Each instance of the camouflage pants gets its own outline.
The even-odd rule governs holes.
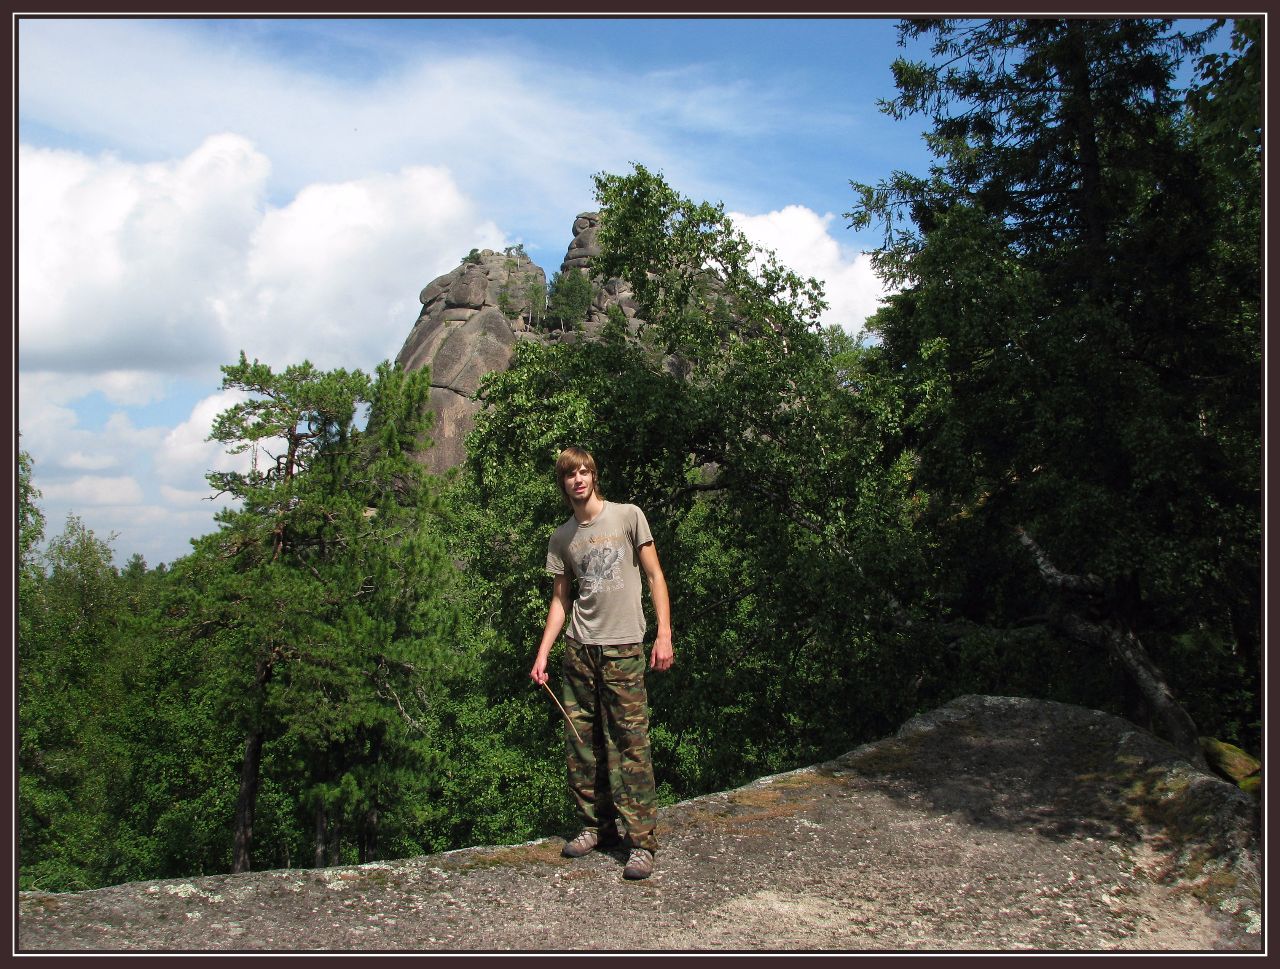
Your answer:
[[[581,741],[566,723],[564,731],[568,756],[568,783],[582,826],[599,829],[613,825],[628,836],[632,846],[657,851],[655,832],[657,803],[648,732],[647,697],[644,678],[645,656],[642,644],[604,646],[579,643],[567,638],[562,681],[562,703]]]

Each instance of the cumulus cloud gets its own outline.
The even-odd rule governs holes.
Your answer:
[[[93,475],[86,475],[72,481],[49,484],[42,489],[43,497],[49,501],[86,506],[119,506],[141,503],[143,496],[141,487],[134,477],[125,476],[111,477]]]
[[[283,365],[305,357],[320,367],[359,366],[370,368],[381,359],[394,357],[421,308],[416,298],[422,285],[456,265],[472,246],[501,248],[506,239],[495,224],[479,220],[445,169],[419,167],[353,182],[310,185],[287,207],[269,212],[254,234],[243,293],[230,294],[220,310],[224,326],[250,355]]]
[[[855,335],[862,332],[867,317],[874,313],[887,291],[874,272],[868,255],[848,250],[831,234],[832,214],[821,215],[804,206],[792,205],[760,215],[730,214],[732,221],[756,245],[775,252],[781,262],[802,276],[815,278],[822,282],[829,307],[822,318],[822,323],[838,325]]]
[[[88,372],[111,401],[137,403],[159,396],[164,375],[214,371],[241,351],[279,366],[308,357],[319,366],[371,366],[394,354],[417,313],[416,294],[423,284],[454,265],[471,245],[498,247],[506,240],[495,224],[478,218],[445,169],[419,167],[348,182],[311,185],[286,206],[269,208],[263,201],[269,162],[245,138],[218,134],[176,162],[130,165],[107,154],[93,160],[70,152],[20,147],[19,248],[19,352],[23,371]]]
[[[248,471],[251,458],[248,454],[229,455],[221,442],[207,440],[214,421],[218,414],[246,398],[239,391],[225,390],[204,398],[194,405],[188,418],[166,433],[157,453],[156,477],[173,499],[182,500],[183,495],[209,496],[211,491],[205,479],[207,473],[214,470]]]
[[[82,451],[77,450],[66,454],[62,465],[68,469],[90,471],[100,471],[112,467],[115,463],[114,459],[109,456],[101,454],[87,454]]]
[[[160,441],[163,431],[153,428],[137,428],[127,414],[117,410],[106,417],[101,429],[89,429],[79,424],[79,414],[63,402],[94,390],[93,381],[85,381],[90,386],[68,389],[66,380],[48,373],[31,375],[19,374],[19,395],[20,447],[32,454],[41,479],[62,483],[87,471],[117,471],[133,474],[139,463],[147,462],[151,449]]]
[[[224,135],[211,137],[188,157],[169,164],[129,165],[108,154],[92,159],[70,152],[19,146],[18,242],[19,351],[23,369],[86,372],[109,370],[173,373],[184,371],[225,353],[218,329],[210,325],[209,297],[241,276],[246,242],[260,220],[267,161],[242,138]]]

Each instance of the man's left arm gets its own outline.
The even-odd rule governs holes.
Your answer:
[[[658,623],[657,636],[650,655],[650,668],[656,671],[665,671],[673,665],[673,651],[669,593],[654,543],[650,540],[639,548],[639,561],[647,580]]]

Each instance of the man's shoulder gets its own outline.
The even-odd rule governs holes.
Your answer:
[[[653,539],[647,538],[649,531],[649,526],[647,517],[642,509],[634,503],[619,503],[614,506],[618,517],[615,521],[621,521],[629,531],[633,530],[638,537],[637,544],[645,544]]]
[[[567,534],[571,534],[577,531],[577,523],[575,517],[571,514],[564,522],[557,526],[550,537],[550,541],[554,542],[558,539],[562,538]]]

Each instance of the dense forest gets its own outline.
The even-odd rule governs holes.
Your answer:
[[[527,677],[547,605],[546,537],[567,514],[551,473],[559,449],[577,443],[596,454],[604,494],[646,509],[669,582],[680,665],[650,682],[655,769],[665,804],[835,755],[893,731],[906,717],[969,691],[1055,699],[1121,713],[1199,758],[1198,736],[1215,736],[1257,754],[1261,745],[1262,569],[1262,271],[1261,20],[1234,20],[1191,35],[1175,20],[903,21],[902,37],[927,41],[928,60],[898,60],[887,113],[928,118],[932,168],[851,186],[849,224],[884,229],[875,266],[893,289],[862,342],[819,324],[823,290],[750,245],[717,205],[690,200],[644,166],[594,179],[601,215],[599,277],[632,280],[646,328],[633,339],[619,318],[595,341],[520,344],[508,370],[488,376],[464,467],[437,479],[412,459],[428,424],[426,372],[318,370],[305,362],[277,372],[244,356],[223,368],[223,386],[247,392],[209,431],[232,454],[256,454],[251,471],[210,473],[211,488],[238,500],[171,566],[115,565],[111,546],[72,517],[48,539],[29,456],[18,452],[17,633],[20,888],[59,891],[190,874],[354,863],[569,832],[559,712]]]

